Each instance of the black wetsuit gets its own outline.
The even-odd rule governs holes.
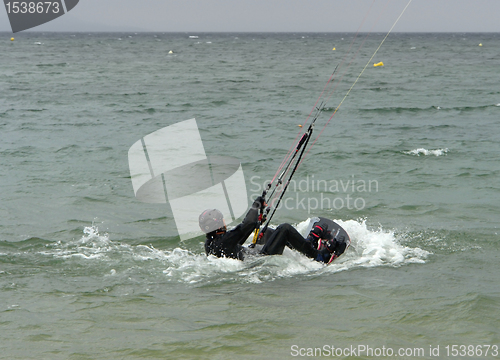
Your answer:
[[[310,241],[306,240],[293,226],[287,223],[279,225],[266,242],[261,251],[261,254],[268,255],[281,255],[284,249],[287,245],[291,248],[296,250],[311,258],[317,259],[319,251],[313,247]]]
[[[247,249],[242,246],[257,226],[258,214],[261,204],[259,201],[255,201],[249,210],[243,222],[231,230],[219,235],[207,234],[207,238],[205,244],[205,251],[207,255],[213,255],[217,257],[224,257],[242,260]],[[275,230],[271,229],[267,230],[265,236],[258,243],[265,243],[259,254],[264,255],[281,255],[286,245],[317,261],[328,263],[332,255],[327,249],[317,250],[317,245],[306,239],[293,227],[289,224],[285,223],[278,226]],[[336,257],[341,255],[345,250],[345,242],[343,248],[335,251]]]
[[[274,232],[270,236],[261,250],[261,254],[266,255],[281,255],[286,245],[287,246],[300,252],[308,257],[316,260],[316,261],[328,263],[332,260],[339,256],[345,251],[346,247],[345,241],[339,241],[332,255],[327,249],[317,250],[317,241],[311,241],[305,238],[293,227],[289,224],[285,223],[278,226]],[[333,259],[330,258],[334,255]]]
[[[245,217],[242,223],[238,225],[233,229],[222,234],[211,236],[207,233],[207,239],[205,243],[205,251],[207,255],[213,255],[219,257],[225,257],[243,260],[244,258],[243,244],[255,229],[257,225],[258,217],[258,211],[261,205],[259,201],[255,201]]]

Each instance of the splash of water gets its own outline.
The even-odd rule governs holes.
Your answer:
[[[418,156],[422,155],[427,156],[432,155],[437,156],[441,156],[446,154],[449,150],[448,148],[440,149],[428,150],[424,148],[419,148],[409,151],[403,151],[404,154]]]
[[[344,228],[350,236],[352,244],[346,253],[329,266],[323,264],[308,258],[296,251],[286,248],[282,256],[249,257],[243,262],[231,259],[220,259],[210,256],[198,255],[178,249],[164,253],[167,267],[164,271],[165,275],[173,279],[192,283],[208,281],[235,281],[256,283],[297,276],[311,276],[323,273],[333,273],[363,267],[391,266],[398,267],[412,263],[424,263],[430,253],[417,247],[413,248],[401,245],[392,231],[387,231],[383,229],[371,230],[366,226],[366,220],[356,221],[352,220],[346,221],[336,220],[336,222]],[[296,225],[298,232],[303,233],[309,224],[309,219]]]
[[[125,264],[131,269],[148,269],[149,273],[162,276],[170,282],[177,282],[189,284],[206,284],[226,282],[247,283],[258,283],[299,276],[317,276],[325,273],[329,274],[353,269],[383,266],[399,267],[412,263],[424,263],[430,253],[417,247],[402,246],[393,232],[380,228],[376,230],[369,229],[365,220],[350,220],[346,221],[336,220],[347,232],[351,239],[351,245],[344,255],[328,266],[308,258],[297,251],[286,248],[282,256],[247,256],[246,261],[208,256],[198,250],[177,248],[170,250],[157,249],[151,245],[130,245],[112,241],[107,234],[100,234],[96,226],[86,227],[82,238],[65,243],[57,243],[48,251],[44,251],[44,255],[49,255],[59,258],[67,259],[76,258],[82,261],[96,261]],[[311,219],[309,219],[296,225],[297,230],[303,234],[307,231]],[[115,275],[117,271],[113,269],[111,273]]]

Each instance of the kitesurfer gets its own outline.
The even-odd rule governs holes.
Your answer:
[[[346,243],[341,239],[329,238],[328,225],[324,223],[315,224],[313,228],[306,239],[294,228],[289,223],[283,223],[275,229],[267,229],[266,240],[259,254],[266,255],[282,255],[285,246],[292,248],[317,261],[329,264],[346,250]],[[267,206],[263,197],[258,197],[252,205],[242,223],[228,232],[222,214],[218,209],[207,209],[199,217],[199,224],[202,231],[206,233],[205,251],[207,255],[213,255],[217,257],[225,257],[243,260],[245,252],[250,250],[242,246],[255,228],[258,223],[258,212]]]

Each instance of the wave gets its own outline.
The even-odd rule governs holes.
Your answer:
[[[86,259],[90,259],[105,256],[111,250],[119,250],[126,253],[136,261],[156,261],[165,266],[162,272],[168,281],[180,282],[192,284],[203,284],[229,282],[257,283],[298,276],[316,276],[323,273],[330,274],[351,269],[363,267],[388,266],[397,267],[410,263],[424,263],[429,253],[423,249],[406,247],[399,244],[393,232],[380,229],[374,231],[367,228],[366,220],[358,221],[351,220],[347,221],[336,220],[339,224],[345,228],[350,235],[352,243],[348,251],[333,264],[328,267],[287,248],[281,256],[250,256],[243,262],[234,259],[218,258],[186,249],[176,248],[172,250],[162,250],[149,246],[142,245],[134,246],[123,244],[115,244],[105,235],[100,235],[97,229],[92,227],[85,229],[86,234],[80,241],[77,247],[68,253],[69,248],[62,252],[59,256],[70,257],[80,256]],[[304,233],[309,223],[309,219],[296,225],[299,232]]]
[[[66,66],[69,64],[65,62],[61,62],[63,63],[58,63],[52,64],[46,63],[38,64],[35,66],[40,67],[52,67],[56,66],[60,67],[62,66]]]
[[[419,148],[413,150],[407,151],[403,151],[403,153],[409,155],[418,156],[422,155],[427,156],[432,155],[437,157],[438,156],[446,155],[450,149],[446,148],[442,149],[428,150],[424,148]]]
[[[225,100],[215,100],[217,101],[213,101],[209,103],[217,107],[219,106],[223,106],[228,104],[229,103]]]
[[[399,239],[393,232],[382,229],[370,230],[366,224],[366,220],[350,220],[346,221],[336,220],[351,236],[351,246],[343,256],[328,266],[308,258],[296,251],[286,248],[282,256],[249,256],[243,261],[204,255],[202,243],[191,245],[191,249],[177,247],[171,250],[156,249],[153,245],[132,245],[111,240],[108,234],[101,234],[96,226],[85,227],[83,236],[79,239],[70,241],[50,243],[33,239],[23,244],[23,251],[16,254],[24,258],[30,252],[30,258],[35,256],[44,258],[43,262],[57,267],[69,260],[71,265],[76,261],[79,267],[88,266],[106,276],[118,276],[135,272],[145,272],[151,276],[171,282],[199,285],[223,283],[258,283],[274,281],[278,279],[300,276],[306,277],[331,275],[341,271],[382,266],[398,267],[412,263],[424,263],[430,253],[417,247],[413,248],[401,245]],[[309,219],[296,225],[299,232],[304,233],[309,225]],[[14,249],[4,247],[5,251],[16,257]]]
[[[351,238],[351,246],[342,257],[328,267],[308,258],[296,251],[286,248],[282,256],[250,256],[243,262],[231,259],[220,259],[212,256],[198,255],[182,249],[176,249],[162,253],[152,252],[152,256],[165,256],[167,268],[163,272],[170,280],[191,283],[209,283],[225,281],[256,283],[272,281],[281,278],[286,278],[298,276],[316,276],[324,274],[332,274],[343,271],[360,268],[384,266],[399,267],[406,264],[415,263],[424,263],[430,253],[419,248],[412,248],[401,245],[392,231],[386,231],[381,228],[377,230],[369,230],[366,224],[366,220],[357,221],[353,220],[346,221],[336,220],[349,234]],[[300,223],[296,227],[303,235],[309,224],[310,219]]]
[[[0,244],[0,249],[4,255],[9,254],[16,251],[31,251],[37,248],[42,248],[49,245],[53,243],[51,241],[36,237],[32,237],[25,240],[17,242],[1,241]],[[3,253],[3,251],[7,251],[7,253]]]
[[[493,107],[498,107],[500,104],[490,104],[486,105],[470,106],[446,107],[439,106],[419,107],[391,107],[375,108],[359,109],[360,112],[373,112],[382,114],[393,113],[401,113],[406,112],[415,113],[424,112],[447,111],[455,111],[462,112],[469,111],[484,110]]]

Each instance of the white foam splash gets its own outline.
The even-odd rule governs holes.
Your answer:
[[[396,238],[393,231],[387,231],[381,228],[374,230],[367,229],[366,220],[358,221],[351,220],[344,222],[338,219],[336,222],[344,228],[351,238],[351,248],[346,252],[344,260],[345,264],[350,267],[370,267],[386,265],[397,267],[405,264],[414,263],[424,263],[426,258],[430,253],[417,247],[413,248],[401,245]]]
[[[427,156],[432,155],[437,156],[441,156],[446,154],[449,150],[448,148],[431,150],[428,150],[424,148],[419,148],[409,151],[403,151],[404,154],[418,156],[422,155]]]
[[[131,250],[131,245],[116,243],[111,241],[108,234],[100,234],[98,228],[93,225],[89,227],[85,227],[83,231],[84,235],[80,239],[70,241],[66,243],[58,242],[51,246],[51,250],[40,252],[43,254],[65,259],[71,258],[92,259],[106,259],[108,253],[117,250],[121,250],[125,248]]]
[[[248,256],[243,262],[236,260],[194,254],[186,250],[177,249],[164,253],[167,267],[163,273],[172,280],[191,283],[221,281],[231,281],[257,283],[296,276],[311,276],[323,273],[333,273],[363,267],[391,266],[398,267],[412,263],[425,263],[425,260],[430,253],[417,247],[413,248],[401,245],[392,231],[386,231],[381,228],[374,230],[367,229],[366,220],[358,221],[351,220],[347,221],[336,220],[347,232],[351,239],[351,246],[346,253],[329,266],[323,264],[310,259],[296,251],[286,248],[282,256]],[[309,226],[309,219],[296,225],[298,232],[303,232]]]
[[[424,250],[401,245],[393,232],[381,229],[372,230],[367,227],[366,220],[350,220],[346,221],[334,220],[347,231],[351,240],[351,245],[344,255],[328,266],[308,258],[299,252],[286,248],[282,256],[269,256],[247,255],[245,261],[207,256],[202,252],[178,248],[171,250],[161,250],[149,245],[131,245],[110,241],[108,234],[100,234],[96,226],[85,227],[82,238],[65,243],[54,244],[43,254],[65,259],[76,258],[85,261],[102,261],[112,263],[128,263],[132,265],[131,269],[148,268],[150,272],[166,277],[168,281],[192,284],[204,284],[225,282],[248,283],[257,283],[273,281],[280,278],[287,278],[299,276],[315,276],[325,273],[334,273],[359,268],[386,266],[398,267],[411,263],[423,263],[430,253]],[[297,230],[303,234],[307,231],[310,219],[296,225]],[[107,269],[106,276],[116,275],[117,271]]]

